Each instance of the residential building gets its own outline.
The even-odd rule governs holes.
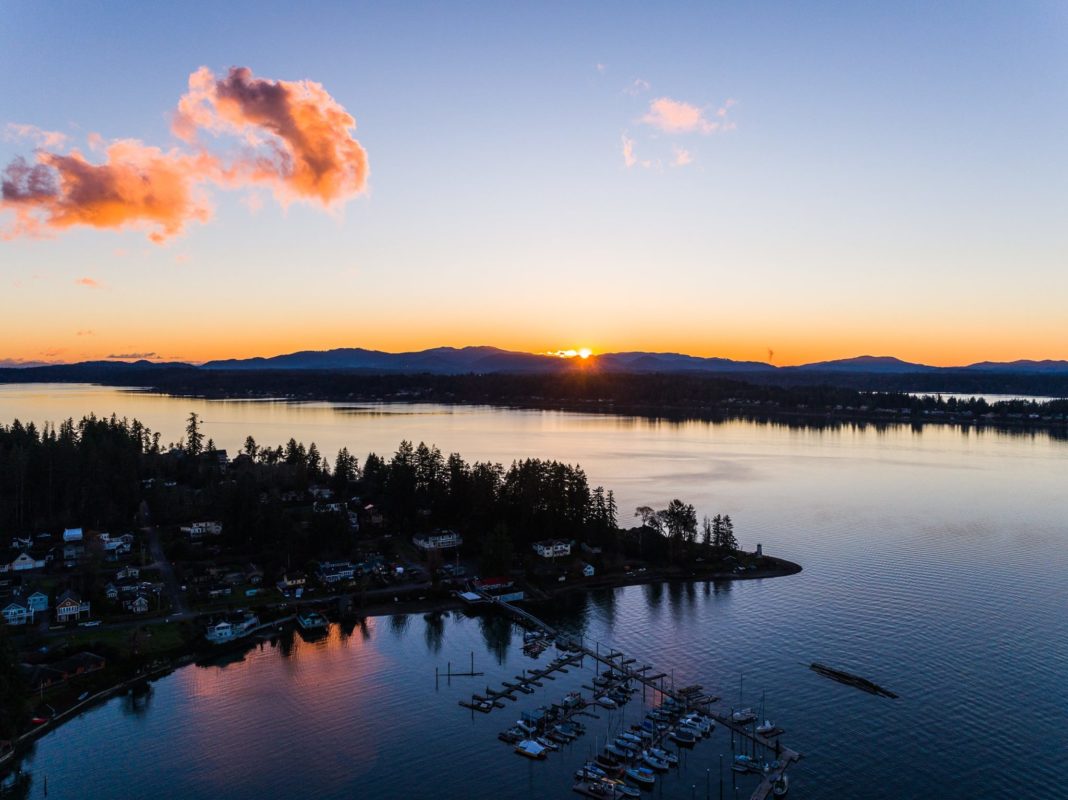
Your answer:
[[[351,562],[324,562],[320,563],[317,576],[320,581],[325,584],[334,584],[353,580],[355,573],[355,567]]]
[[[64,623],[82,619],[83,615],[88,618],[90,611],[90,603],[81,599],[80,595],[69,589],[59,595],[55,609],[57,622]]]
[[[203,521],[201,522],[194,522],[187,526],[182,526],[179,531],[186,535],[191,539],[199,539],[209,535],[216,536],[222,534],[222,523],[217,521]]]
[[[49,598],[46,593],[39,591],[35,591],[28,596],[26,600],[28,606],[34,613],[47,610],[49,606]]]
[[[79,527],[80,528],[69,528],[64,530],[63,537],[63,542],[79,542],[83,541],[83,529]]]
[[[583,562],[582,567],[582,572],[583,576],[588,578],[595,576],[595,568],[591,564]]]
[[[14,599],[6,603],[0,610],[7,625],[23,625],[34,622],[34,612],[25,601],[18,599]]]
[[[427,552],[431,551],[447,549],[459,547],[463,544],[462,536],[457,532],[449,530],[437,530],[430,533],[415,536],[412,541],[415,546]]]
[[[544,540],[533,543],[533,550],[540,556],[544,558],[550,558],[565,557],[571,555],[571,542],[557,539],[555,540]]]

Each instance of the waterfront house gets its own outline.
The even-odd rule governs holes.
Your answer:
[[[244,636],[252,629],[259,625],[259,620],[257,616],[249,612],[233,614],[209,624],[205,633],[206,638],[213,643],[220,644]]]
[[[595,568],[591,564],[583,562],[582,567],[582,572],[583,576],[587,578],[595,576]]]
[[[63,531],[63,541],[66,543],[83,541],[83,529],[79,527],[80,528],[68,528]]]
[[[105,595],[108,600],[113,601],[117,601],[119,596],[119,587],[113,582],[109,582],[105,587]]]
[[[459,533],[449,530],[437,530],[430,533],[415,536],[412,541],[415,546],[426,552],[441,550],[459,547],[463,544],[463,538]]]
[[[46,593],[39,591],[35,591],[28,596],[26,600],[28,606],[34,613],[47,610],[49,606],[49,598]]]
[[[10,601],[0,610],[7,625],[24,625],[33,622],[34,616],[34,611],[30,608],[28,604],[20,599],[15,599]]]
[[[571,542],[563,540],[556,539],[554,540],[544,540],[533,543],[533,549],[540,557],[549,558],[565,557],[571,555]]]
[[[351,563],[346,561],[330,562],[321,562],[317,573],[317,577],[321,583],[329,585],[353,580],[355,572],[355,566]]]
[[[122,581],[130,579],[137,579],[140,575],[140,568],[131,565],[123,567],[117,570],[115,577],[117,581]]]
[[[303,594],[304,587],[306,583],[306,579],[301,573],[296,573],[291,576],[286,574],[275,584],[278,590],[285,598],[293,597],[300,598]]]
[[[83,615],[88,618],[90,611],[90,603],[81,599],[80,595],[69,589],[59,595],[55,609],[57,622],[64,623],[82,619]]]

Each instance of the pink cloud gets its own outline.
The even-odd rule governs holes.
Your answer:
[[[96,289],[102,288],[102,283],[90,277],[83,277],[75,280],[74,283],[79,286],[87,288]]]
[[[329,208],[365,191],[368,172],[366,152],[352,135],[356,121],[320,84],[310,81],[274,81],[254,77],[248,68],[232,68],[225,78],[218,79],[205,67],[190,75],[189,92],[180,99],[172,130],[192,147],[165,150],[131,139],[107,143],[97,134],[88,135],[90,150],[103,152],[102,163],[92,163],[79,151],[55,152],[67,137],[28,126],[9,126],[9,135],[33,138],[40,143],[32,161],[17,156],[0,174],[0,209],[13,219],[0,230],[0,238],[43,235],[82,225],[100,229],[141,229],[157,244],[182,233],[189,222],[207,222],[212,212],[204,186],[235,188],[269,185],[278,201],[308,200]],[[214,154],[197,136],[201,132],[237,137],[233,150],[224,157]]]
[[[717,120],[710,120],[706,115],[706,109],[684,102],[665,97],[652,100],[648,111],[641,117],[640,121],[666,133],[699,133],[707,135],[719,131],[733,129],[733,123],[726,123],[724,120],[730,107],[734,105],[734,101],[730,100],[714,112]]]
[[[231,164],[230,177],[240,184],[249,181],[270,184],[281,201],[296,199],[315,200],[326,206],[364,191],[368,172],[366,152],[352,134],[357,122],[319,83],[308,81],[275,81],[255,77],[248,68],[232,68],[225,78],[218,79],[204,66],[190,76],[188,93],[181,98],[172,127],[177,136],[192,143],[200,130],[241,135],[248,149]]]
[[[628,169],[633,167],[637,162],[637,158],[635,154],[635,142],[624,134],[622,136],[622,153],[625,165]]]
[[[3,236],[33,235],[78,225],[114,229],[133,228],[147,229],[149,238],[158,243],[182,231],[187,220],[207,221],[211,212],[206,200],[195,191],[195,184],[218,172],[217,164],[208,154],[188,155],[174,150],[165,152],[132,139],[111,143],[106,151],[104,164],[92,164],[77,149],[66,155],[38,150],[33,166],[19,156],[5,168],[0,189],[0,207],[15,213],[15,225]]]
[[[673,166],[685,166],[691,164],[693,160],[692,154],[686,149],[675,147],[674,150],[674,158],[672,162]]]

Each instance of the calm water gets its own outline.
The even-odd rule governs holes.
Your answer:
[[[424,439],[474,459],[549,456],[583,464],[592,482],[615,489],[622,508],[680,497],[696,504],[700,513],[731,513],[742,543],[799,561],[806,569],[796,577],[726,585],[664,585],[605,591],[578,600],[554,621],[669,669],[680,682],[699,682],[736,704],[743,672],[746,704],[758,704],[765,689],[769,716],[788,729],[787,742],[806,756],[792,774],[792,798],[1068,797],[1068,682],[1068,445],[1039,435],[963,432],[950,428],[813,431],[744,423],[682,425],[570,414],[424,406],[339,409],[328,406],[179,400],[102,388],[0,386],[0,419],[56,420],[92,411],[137,417],[175,440],[190,409],[203,415],[208,436],[234,451],[249,432],[262,444],[297,437],[330,453],[343,444],[356,452],[390,452],[401,438]],[[158,682],[145,704],[119,697],[41,739],[26,766],[35,776],[33,796],[54,798],[381,797],[535,798],[572,796],[568,777],[598,735],[619,724],[619,712],[589,721],[591,733],[545,763],[526,763],[494,738],[523,710],[557,698],[592,675],[575,671],[494,714],[473,716],[456,705],[460,698],[538,663],[522,655],[520,639],[504,621],[451,615],[437,622],[418,616],[372,618],[347,635],[335,627],[326,641],[270,644],[225,667],[187,667]],[[705,797],[706,769],[716,798],[719,754],[730,754],[730,738],[720,732],[691,752],[682,771],[661,782],[653,795],[674,798]],[[815,676],[804,665],[817,659],[867,675],[902,695],[899,701],[876,698]],[[434,666],[468,664],[472,650],[484,678],[461,678],[435,689]],[[637,717],[636,702],[622,714]]]

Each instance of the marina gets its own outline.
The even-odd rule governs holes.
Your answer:
[[[592,649],[583,640],[563,635],[532,613],[502,599],[482,594],[487,604],[534,630],[524,635],[554,640],[558,650],[569,655],[557,657],[544,669],[534,669],[517,678],[519,684],[504,683],[506,692],[486,688],[487,696],[473,695],[470,702],[461,701],[460,705],[483,712],[506,707],[501,698],[517,701],[516,691],[542,685],[541,679],[553,680],[552,672],[582,666],[587,657],[596,665],[593,685],[582,685],[592,693],[589,700],[574,691],[559,704],[541,707],[534,713],[525,711],[515,727],[498,735],[503,742],[517,745],[516,753],[541,760],[556,748],[551,742],[565,743],[587,732],[574,718],[580,715],[597,717],[586,709],[598,706],[609,709],[625,706],[637,689],[631,683],[636,682],[659,698],[659,706],[609,744],[606,735],[604,753],[577,770],[573,791],[588,797],[622,798],[625,780],[646,789],[654,785],[657,767],[667,769],[665,745],[668,739],[681,748],[692,748],[718,724],[731,732],[732,750],[736,739],[744,753],[734,755],[733,771],[760,774],[762,779],[749,798],[755,800],[785,795],[789,785],[787,771],[801,760],[802,754],[780,743],[781,729],[764,721],[762,732],[758,732],[757,716],[747,709],[742,713],[712,709],[721,698],[704,693],[701,684],[674,687],[673,673],[670,687],[665,683],[669,673],[653,672],[653,665],[634,666],[639,661],[612,647],[603,652],[598,641]]]

